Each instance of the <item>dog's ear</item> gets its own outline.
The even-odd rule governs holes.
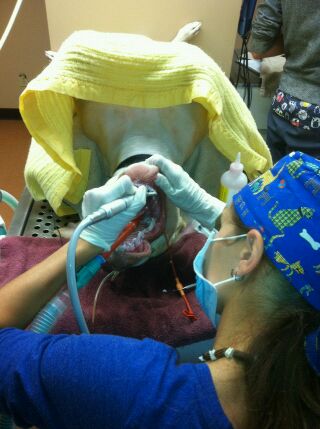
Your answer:
[[[46,50],[45,52],[45,56],[50,59],[51,62],[54,58],[56,54],[56,52],[50,50]]]

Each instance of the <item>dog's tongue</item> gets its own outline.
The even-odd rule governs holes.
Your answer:
[[[112,263],[118,266],[123,266],[136,265],[140,262],[151,256],[151,248],[150,243],[163,233],[165,222],[164,203],[164,199],[160,190],[156,188],[154,181],[158,172],[158,167],[139,163],[140,164],[134,164],[128,167],[124,174],[128,175],[136,185],[145,185],[157,190],[157,196],[147,197],[147,202],[142,220],[135,231],[124,242],[112,256]]]

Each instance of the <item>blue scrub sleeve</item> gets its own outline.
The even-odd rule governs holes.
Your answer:
[[[196,428],[232,428],[219,404],[207,364],[177,364],[177,354],[173,348],[150,339],[138,340],[106,335],[44,335],[13,329],[0,330],[0,413],[10,413],[14,417],[16,424],[22,427],[36,426],[40,428],[68,429],[109,428],[177,428],[181,427]]]

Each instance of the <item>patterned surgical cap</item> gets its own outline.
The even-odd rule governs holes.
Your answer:
[[[239,217],[245,226],[259,230],[264,240],[265,251],[266,255],[311,306],[320,312],[320,161],[301,152],[293,152],[280,160],[274,167],[246,186],[237,194],[233,198],[234,207]],[[320,329],[306,338],[306,346],[307,356],[311,365],[320,374]]]

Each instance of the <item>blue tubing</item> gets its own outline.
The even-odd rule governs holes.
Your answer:
[[[88,284],[91,279],[95,276],[100,269],[101,267],[106,261],[102,255],[97,255],[96,257],[91,260],[78,271],[76,275],[77,289],[80,289]]]
[[[53,328],[55,324],[59,318],[64,312],[66,310],[69,299],[69,295],[67,291],[62,291],[61,293],[50,300],[40,313],[36,316],[31,325],[30,328],[31,331],[37,333],[49,333]]]
[[[85,320],[80,302],[77,286],[75,257],[76,251],[77,243],[81,233],[84,229],[92,223],[91,219],[88,217],[83,220],[80,223],[76,228],[70,240],[67,255],[67,262],[66,266],[67,274],[67,281],[72,305],[74,313],[78,323],[79,328],[82,333],[90,334],[87,324]]]
[[[7,192],[3,190],[0,190],[0,201],[2,201],[6,203],[8,205],[14,210],[16,209],[18,205],[18,201],[14,196]]]
[[[45,307],[40,312],[33,321],[30,328],[31,332],[42,333],[49,333],[53,328],[58,319],[63,315],[70,301],[70,296],[68,291],[64,290],[49,301]],[[76,276],[76,280],[78,289],[84,287],[94,276],[98,272],[105,260],[100,254],[79,270]]]

